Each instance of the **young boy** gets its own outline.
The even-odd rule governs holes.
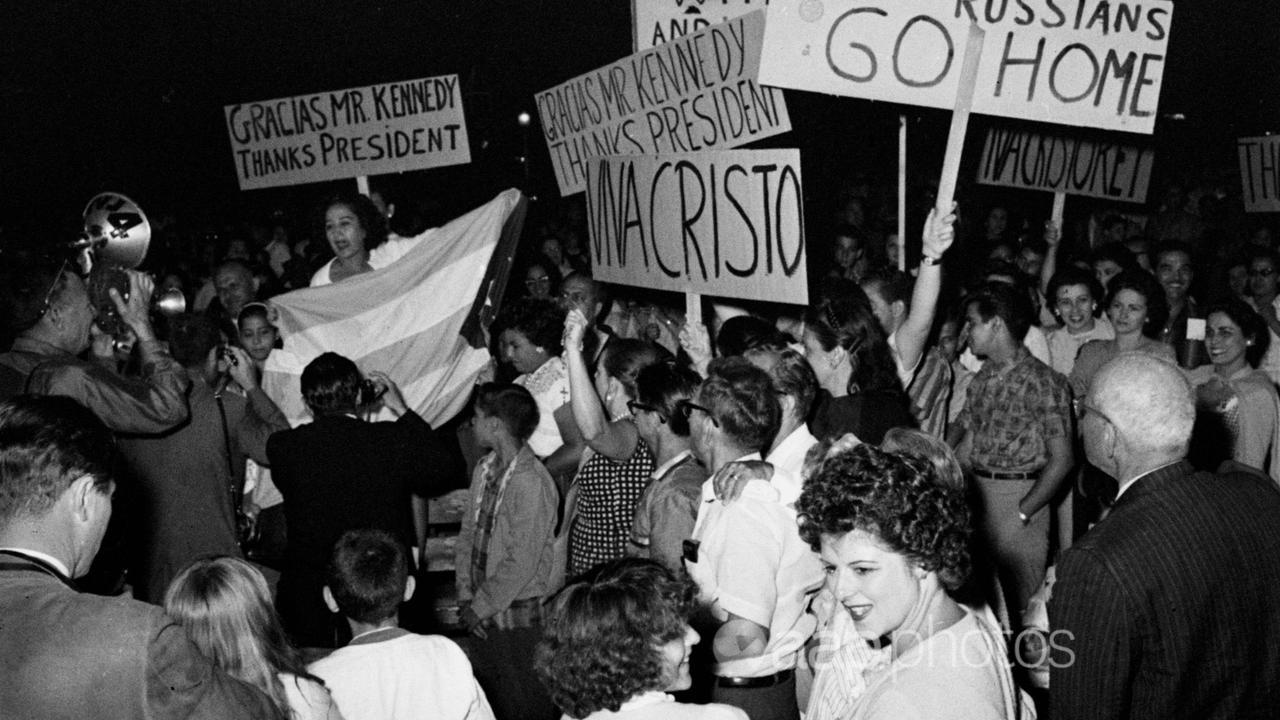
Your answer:
[[[494,720],[487,698],[473,677],[470,663],[459,646],[444,637],[413,634],[399,627],[398,609],[401,602],[410,600],[415,588],[414,578],[409,576],[407,551],[391,534],[381,530],[364,529],[345,532],[336,543],[328,566],[323,596],[331,611],[344,615],[354,636],[350,644],[309,665],[309,671],[324,680],[346,720],[393,720],[423,717],[463,720]]]

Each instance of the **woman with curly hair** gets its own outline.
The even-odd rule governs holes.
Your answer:
[[[870,301],[860,288],[845,296],[827,300],[808,310],[805,316],[803,339],[806,358],[814,370],[821,388],[810,425],[812,433],[820,439],[838,438],[850,432],[864,442],[878,444],[888,429],[897,426],[914,426],[909,401],[900,381],[886,336],[874,314]]]
[[[500,358],[519,374],[513,381],[530,391],[538,405],[540,415],[538,425],[528,442],[533,451],[544,463],[562,488],[569,475],[577,468],[585,443],[574,419],[571,406],[568,368],[560,356],[564,314],[552,300],[530,298],[504,307],[495,320],[493,331],[498,337]]]
[[[797,504],[801,535],[820,556],[826,575],[826,584],[861,638],[872,644],[850,643],[821,668],[812,690],[808,719],[838,718],[865,720],[906,717],[982,719],[1017,719],[1021,707],[999,631],[948,595],[963,584],[970,570],[969,544],[970,518],[963,491],[937,481],[929,464],[923,459],[889,453],[864,444],[828,458],[807,482]]]
[[[169,585],[164,597],[164,610],[181,625],[190,639],[202,653],[230,675],[255,686],[269,696],[284,716],[297,720],[343,720],[322,680],[308,673],[300,652],[291,645],[272,606],[271,593],[262,574],[247,562],[230,556],[196,561],[181,571]]]
[[[359,194],[344,192],[329,197],[323,204],[319,217],[321,230],[335,256],[314,274],[309,285],[313,287],[326,285],[385,266],[396,258],[381,258],[382,253],[374,253],[389,237],[385,218],[370,198]]]
[[[677,703],[667,692],[688,689],[692,682],[689,669],[690,652],[700,638],[687,622],[695,607],[696,589],[691,582],[651,560],[629,558],[599,565],[557,594],[535,660],[540,679],[566,718],[601,720],[608,718],[680,720],[697,718],[709,720],[747,720],[744,711],[722,704],[694,705]]]

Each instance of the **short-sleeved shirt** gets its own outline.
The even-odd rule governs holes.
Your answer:
[[[721,677],[760,677],[796,667],[797,654],[817,626],[813,616],[806,612],[807,596],[821,586],[824,576],[818,557],[798,534],[795,510],[784,504],[778,491],[764,480],[749,481],[739,498],[727,504],[716,499],[711,479],[704,483],[699,515],[692,539],[697,543],[696,557],[686,555],[686,568],[699,589],[700,599],[709,606],[714,617],[724,620],[729,612],[770,630],[767,644],[759,656],[730,660],[718,664],[713,672]],[[758,453],[741,460],[759,460]]]
[[[1072,424],[1069,386],[1066,378],[1033,356],[1021,346],[1012,361],[1001,363],[987,360],[968,388],[966,406],[957,421],[972,437],[970,460],[975,468],[989,471],[1012,472],[1036,472],[1048,462],[1048,441],[1070,436]]]

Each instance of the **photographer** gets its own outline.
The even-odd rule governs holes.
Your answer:
[[[306,366],[301,377],[301,392],[315,421],[271,436],[266,447],[275,483],[282,494],[288,533],[284,565],[276,603],[285,627],[299,647],[337,647],[347,624],[336,622],[321,598],[325,569],[334,543],[347,530],[372,528],[388,531],[409,549],[425,536],[425,497],[434,494],[434,471],[449,462],[432,428],[406,405],[399,389],[383,372],[371,372],[367,381],[349,358],[331,352],[322,354]],[[357,413],[379,402],[399,418],[391,422],[364,422]]]
[[[114,372],[113,338],[95,326],[97,312],[85,283],[66,261],[57,265],[24,263],[11,269],[0,282],[0,315],[16,338],[9,352],[0,355],[0,400],[22,393],[69,396],[85,405],[110,429],[119,433],[156,433],[165,431],[187,420],[187,376],[156,337],[149,314],[154,283],[150,277],[128,269],[129,291],[127,300],[113,289],[109,293],[121,320],[136,336],[141,357],[141,379],[127,378]],[[92,346],[92,361],[80,358]]]
[[[265,464],[267,439],[274,433],[290,426],[282,413],[260,388],[255,367],[245,350],[227,346],[214,322],[205,316],[184,315],[171,318],[169,343],[173,357],[184,366],[193,380],[189,393],[190,419],[171,431],[155,436],[122,438],[120,445],[138,482],[141,516],[141,557],[132,581],[136,598],[159,604],[171,579],[193,559],[211,555],[240,555],[237,518],[241,511],[246,457]]]

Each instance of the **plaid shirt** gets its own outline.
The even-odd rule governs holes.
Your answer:
[[[1070,436],[1072,426],[1070,392],[1067,379],[1020,347],[1013,360],[1004,364],[987,360],[968,388],[966,406],[956,421],[972,435],[971,463],[975,469],[1004,472],[1037,472],[1048,462],[1047,446],[1051,439]]]

